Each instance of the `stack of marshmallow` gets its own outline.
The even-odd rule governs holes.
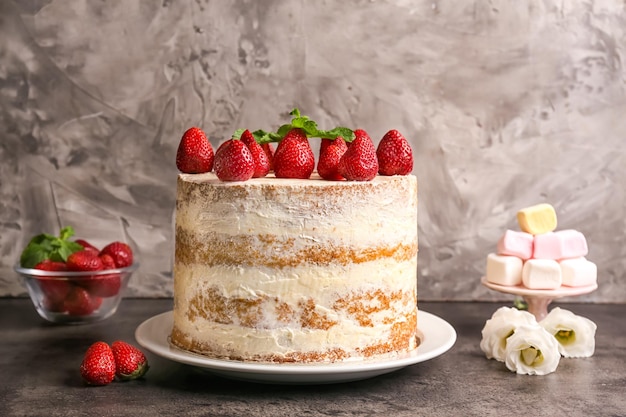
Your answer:
[[[486,279],[492,283],[507,286],[515,286],[522,285],[530,289],[553,290],[562,286],[573,287],[591,286],[597,282],[597,266],[585,258],[588,252],[586,238],[581,232],[574,230],[555,231],[558,222],[554,208],[548,204],[541,204],[520,210],[516,215],[521,231],[507,230],[497,243],[497,253],[490,253],[487,258]]]

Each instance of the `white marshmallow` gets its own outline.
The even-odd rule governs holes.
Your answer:
[[[514,256],[498,255],[494,253],[490,253],[487,258],[486,275],[487,281],[496,284],[507,286],[514,286],[522,284],[522,271],[523,263],[522,259]]]
[[[562,273],[562,277],[563,285],[571,287],[578,287],[591,285],[597,282],[597,265],[583,257],[561,260],[560,265]]]
[[[525,286],[530,289],[556,289],[560,287],[562,283],[562,278],[561,267],[557,261],[549,259],[532,259],[525,261],[522,270],[522,281]]]

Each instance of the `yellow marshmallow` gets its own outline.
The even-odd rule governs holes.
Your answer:
[[[557,226],[557,218],[555,210],[550,204],[544,203],[522,209],[518,211],[517,218],[521,231],[535,235],[550,232],[555,230]]]

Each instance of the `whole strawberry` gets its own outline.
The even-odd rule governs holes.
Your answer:
[[[334,143],[334,139],[324,138],[321,141],[320,145],[320,149],[319,151],[320,155],[325,151],[327,147]],[[345,139],[344,142],[345,144]]]
[[[103,269],[102,261],[97,254],[90,250],[84,250],[75,252],[68,256],[66,263],[68,271],[98,271]]]
[[[220,180],[225,181],[246,181],[253,176],[255,169],[255,164],[252,154],[244,142],[236,139],[230,139],[222,144],[218,149],[215,158],[215,173]]]
[[[102,303],[102,298],[98,296],[92,296],[86,289],[81,286],[72,286],[70,291],[63,301],[63,306],[62,310],[67,312],[71,316],[83,316],[90,315],[100,307]]]
[[[258,178],[265,177],[269,173],[270,169],[270,162],[268,156],[262,147],[256,141],[253,135],[249,130],[245,130],[241,136],[240,140],[246,144],[252,155],[254,162],[255,167],[252,178]]]
[[[410,174],[413,168],[413,154],[410,145],[401,133],[396,130],[390,130],[384,135],[379,144],[376,152],[379,165],[379,173],[382,175],[406,175]]]
[[[54,272],[63,271],[67,271],[67,267],[65,263],[60,261],[53,261],[49,259],[47,259],[43,261],[34,266],[34,269],[37,269],[47,271],[56,271]]]
[[[315,162],[314,155],[305,132],[299,128],[295,128],[290,130],[278,145],[274,157],[274,171],[277,178],[294,178],[309,179],[315,167]]]
[[[132,265],[133,261],[133,252],[130,246],[123,242],[115,241],[105,246],[100,252],[100,258],[104,255],[108,255],[112,257],[116,268],[124,268]]]
[[[275,151],[273,146],[272,143],[265,143],[261,145],[261,146],[267,156],[269,161],[270,171],[274,171],[274,162],[273,164],[274,155]]]
[[[148,362],[144,354],[136,347],[123,341],[117,340],[110,345],[115,359],[116,367],[116,374],[117,378],[123,381],[131,380],[139,378],[146,374],[149,368]]]
[[[370,137],[364,130],[360,129],[355,131],[355,138],[351,143],[347,150],[342,156],[338,166],[338,173],[348,180],[357,181],[367,181],[371,180],[377,175],[379,166],[376,154],[376,149]]]
[[[79,285],[87,290],[91,297],[111,297],[117,295],[120,291],[122,282],[120,274],[112,273],[113,274],[96,275],[80,280]]]
[[[61,312],[65,311],[64,302],[72,287],[69,281],[60,277],[39,277],[38,280],[39,287],[43,295],[43,305],[46,310],[53,312]],[[37,264],[34,268],[37,269],[47,271],[68,271],[65,262],[46,260]]]
[[[195,174],[209,172],[213,169],[214,159],[214,151],[208,139],[203,131],[197,127],[190,127],[183,135],[179,144],[176,157],[176,165],[179,170],[184,173]]]
[[[324,179],[329,180],[343,180],[344,178],[338,171],[339,161],[348,148],[342,137],[338,137],[335,139],[323,139],[320,148],[320,158],[317,167],[318,174]]]
[[[116,364],[114,355],[110,346],[106,342],[99,341],[92,344],[87,350],[80,367],[80,373],[83,380],[86,384],[100,386],[109,384],[114,380],[116,371]]]
[[[73,281],[88,293],[86,295],[79,291],[73,291],[66,301],[64,307],[73,315],[89,315],[98,308],[102,302],[101,297],[111,297],[117,295],[121,288],[121,276],[117,273],[101,275],[94,275],[77,278]],[[106,246],[99,255],[92,250],[88,249],[74,253],[67,258],[67,270],[84,272],[91,271],[98,271],[120,267],[116,263],[127,266],[132,264],[132,252],[129,246],[121,242],[114,242]]]
[[[83,239],[78,239],[74,241],[79,244],[86,250],[92,251],[98,254],[100,250],[96,247],[87,241]]]
[[[112,269],[117,269],[114,258],[109,254],[108,253],[98,254],[102,262],[104,271],[105,270]]]
[[[111,297],[117,295],[121,288],[122,281],[120,273],[111,273],[113,274],[97,275],[91,276],[91,280],[82,282],[83,287],[87,288],[91,295],[102,297]],[[117,269],[117,267],[113,258],[110,254],[105,253],[99,256],[103,264],[103,270]]]

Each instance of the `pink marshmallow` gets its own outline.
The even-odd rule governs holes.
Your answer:
[[[583,234],[575,230],[568,229],[560,231],[540,234],[534,236],[533,251],[533,258],[538,259],[545,259],[556,260],[583,257],[588,254],[588,249],[586,240]]]
[[[558,259],[566,259],[582,257],[586,256],[588,253],[588,245],[585,236],[579,231],[569,229],[556,232],[557,234],[561,236],[562,248],[561,257]]]
[[[529,233],[511,230],[507,230],[497,243],[497,251],[498,255],[516,256],[524,260],[530,259],[533,254],[533,235]]]

